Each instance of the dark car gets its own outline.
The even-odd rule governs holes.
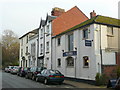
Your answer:
[[[108,81],[107,88],[115,88],[117,80],[118,79],[111,79]]]
[[[29,71],[27,73],[25,77],[28,78],[33,79],[31,80],[35,80],[38,73],[41,73],[42,70],[47,69],[44,67],[31,67]]]
[[[37,74],[36,81],[40,81],[45,83],[46,84],[50,83],[51,82],[57,83],[56,82],[60,84],[62,84],[64,80],[64,76],[65,75],[61,74],[62,73],[57,70],[46,69],[44,70],[39,74]]]
[[[17,75],[23,77],[21,76],[26,76],[27,73],[30,69],[30,67],[20,67],[18,70],[18,71]]]
[[[117,80],[115,87],[116,90],[120,90],[120,76]]]

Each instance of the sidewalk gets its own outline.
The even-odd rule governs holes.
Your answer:
[[[101,87],[89,84],[81,82],[79,82],[68,80],[64,80],[64,83],[67,84],[68,84],[75,87],[76,88],[104,88],[106,87]]]

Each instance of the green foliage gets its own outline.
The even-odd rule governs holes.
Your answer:
[[[120,66],[118,67],[117,68],[116,72],[117,74],[117,78],[120,77]]]
[[[95,78],[96,82],[96,85],[100,86],[101,85],[105,85],[107,82],[107,78],[105,74],[103,74],[97,73]]]

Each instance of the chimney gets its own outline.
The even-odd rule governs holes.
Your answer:
[[[57,7],[56,7],[52,9],[51,14],[53,16],[59,16],[65,12],[65,10]]]
[[[94,10],[92,10],[94,11],[90,13],[90,18],[92,18],[96,16],[96,14]]]

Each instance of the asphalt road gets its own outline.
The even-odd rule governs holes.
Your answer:
[[[75,88],[73,86],[69,85],[68,85],[64,83],[61,85],[56,84],[44,85],[43,83],[30,80],[31,79],[25,79],[24,77],[20,77],[16,75],[13,75],[9,73],[7,73],[3,71],[3,72],[0,72],[1,73],[2,73],[2,88]]]

